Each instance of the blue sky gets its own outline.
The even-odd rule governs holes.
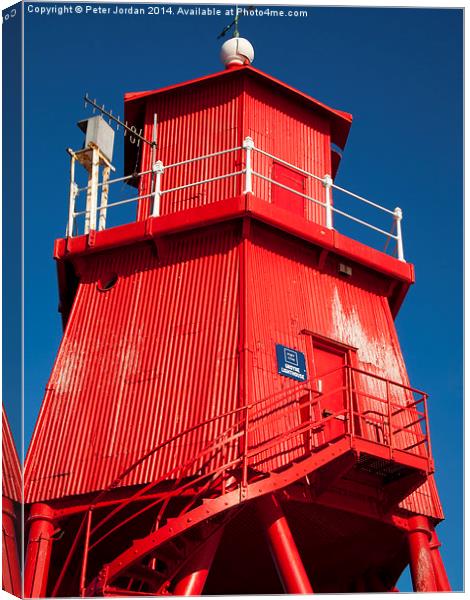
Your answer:
[[[430,393],[430,420],[439,489],[447,519],[437,530],[443,543],[443,554],[453,589],[462,589],[462,418],[462,244],[463,222],[462,185],[462,11],[437,9],[309,8],[307,18],[246,17],[240,21],[240,32],[255,45],[255,66],[330,105],[352,113],[354,120],[336,183],[392,208],[398,205],[404,209],[405,257],[416,266],[417,284],[411,289],[396,322],[412,385]],[[55,267],[52,257],[53,240],[64,235],[67,211],[68,163],[65,147],[79,148],[83,140],[75,122],[90,115],[81,102],[85,91],[122,115],[123,92],[156,88],[220,70],[218,34],[231,18],[166,15],[126,16],[81,14],[42,16],[29,12],[26,1],[25,26],[25,396],[25,438],[28,443],[61,337]],[[115,164],[121,169],[122,139],[118,133]],[[410,589],[407,577],[403,578],[400,589]]]

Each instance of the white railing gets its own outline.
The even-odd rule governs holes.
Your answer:
[[[87,186],[78,187],[74,180],[74,157],[72,161],[68,222],[66,236],[71,237],[76,234],[77,218],[83,216],[84,220],[83,233],[87,234],[94,229],[102,230],[106,228],[107,216],[109,210],[122,205],[137,203],[143,200],[151,199],[151,217],[161,216],[162,198],[190,188],[209,185],[214,182],[242,176],[242,194],[256,194],[256,181],[263,181],[279,187],[316,205],[324,212],[324,224],[329,229],[334,229],[334,216],[338,215],[386,237],[385,252],[391,240],[395,242],[397,259],[405,261],[404,255],[402,229],[403,214],[399,207],[391,210],[335,184],[329,174],[320,177],[267,152],[256,146],[252,138],[246,137],[241,146],[196,157],[165,166],[161,161],[156,161],[150,170],[114,179],[107,179],[100,182],[93,180],[91,174]],[[198,162],[208,160],[235,152],[244,152],[244,168],[166,189],[162,188],[165,175],[171,170]],[[319,199],[289,187],[254,168],[254,155],[261,156],[291,169],[306,178],[320,183],[324,191],[324,199]],[[339,192],[391,217],[391,229],[388,231],[335,206],[332,201],[332,190]],[[110,203],[108,201],[108,187],[119,182],[124,183],[142,176],[150,177],[150,192]],[[86,192],[86,209],[76,211],[77,199],[82,192]],[[102,200],[98,206],[98,195]]]

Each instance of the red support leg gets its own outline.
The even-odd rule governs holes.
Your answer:
[[[313,590],[310,583],[287,521],[277,498],[271,494],[258,499],[258,513],[263,524],[275,564],[286,593],[293,594],[312,594]]]
[[[2,585],[4,590],[13,595],[21,597],[21,576],[19,558],[18,543],[15,523],[17,515],[13,501],[3,495],[2,501]]]
[[[438,587],[438,591],[447,592],[452,591],[447,575],[446,571],[439,549],[441,544],[433,527],[431,527],[432,537],[430,546],[433,565],[436,582]]]
[[[25,597],[32,598],[45,597],[47,585],[54,527],[53,519],[54,515],[53,511],[48,505],[41,503],[35,503],[31,508],[29,519],[30,529],[26,554],[25,570],[24,593]]]
[[[174,591],[174,595],[181,596],[198,596],[202,595],[203,589],[205,584],[223,533],[223,528],[220,528],[216,533],[212,535],[204,545],[190,561],[176,585]]]
[[[414,592],[434,592],[439,590],[436,581],[432,556],[429,542],[432,536],[427,518],[420,515],[410,517],[409,522],[410,527],[408,536],[410,559],[410,568]]]

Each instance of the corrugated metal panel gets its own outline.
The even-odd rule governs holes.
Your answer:
[[[159,258],[149,245],[124,249],[82,260],[82,279],[48,388],[28,458],[28,502],[103,489],[126,467],[159,443],[200,422],[238,406],[238,235],[233,227],[220,226],[216,232],[195,234],[167,241],[167,253]],[[372,374],[409,384],[386,295],[389,282],[357,266],[350,280],[339,276],[337,260],[331,255],[320,272],[317,251],[284,235],[254,226],[254,244],[248,243],[248,288],[251,299],[248,308],[248,399],[265,403],[251,419],[261,425],[250,441],[259,445],[301,422],[297,392],[288,392],[296,384],[277,375],[274,347],[277,342],[308,353],[313,340],[300,332],[305,329],[357,349],[357,366]],[[279,94],[270,82],[245,76],[243,69],[238,75],[202,80],[191,94],[172,89],[145,100],[145,136],[151,139],[154,113],[158,114],[157,157],[167,168],[161,181],[164,190],[242,169],[244,160],[242,151],[169,169],[167,165],[241,145],[244,136],[251,135],[259,148],[320,177],[331,172],[330,121],[290,95]],[[190,458],[222,429],[220,423],[202,428],[141,465],[123,483],[145,483]],[[216,202],[242,193],[242,176],[187,188],[162,196],[161,215]],[[277,468],[305,451],[305,438],[298,436],[282,444],[276,457],[257,456],[257,468]],[[426,507],[427,514],[440,514],[440,504],[432,484],[408,499],[409,506]],[[385,398],[384,385],[363,375],[356,376],[358,388]],[[254,195],[272,203],[272,183],[254,179]],[[306,201],[305,218],[324,224],[326,218],[322,207]],[[324,202],[325,191],[320,181],[307,180],[305,194]],[[254,169],[272,178],[273,160],[255,154]],[[118,273],[117,286],[107,292],[98,291],[96,282]],[[383,409],[380,402],[359,397],[361,411]],[[362,435],[377,441],[377,426],[363,422]],[[151,149],[143,146],[140,170],[150,169]],[[148,217],[150,202],[142,201],[138,218]],[[150,177],[139,182],[141,195],[150,191]],[[415,440],[410,433],[397,438],[404,447]],[[391,395],[399,404],[408,398],[395,388]]]
[[[208,81],[195,94],[184,94],[176,92],[161,95],[151,100],[147,105],[145,133],[148,139],[152,138],[154,112],[158,119],[157,137],[158,143],[157,160],[161,160],[165,166],[177,163],[197,157],[241,146],[242,138],[240,123],[242,96],[242,81],[238,78],[223,78],[213,81]],[[166,214],[215,202],[238,195],[242,192],[242,177],[238,176],[192,187],[163,195],[161,206],[161,214]],[[162,189],[167,190],[210,178],[232,173],[241,169],[241,151],[168,169],[164,173],[162,179]],[[147,147],[143,157],[142,170],[149,170],[151,152]],[[149,192],[149,177],[143,179],[140,190],[143,195]],[[148,213],[149,202],[143,202],[139,212],[140,218],[144,218]]]
[[[331,108],[298,90],[271,76],[250,66],[244,66],[233,70],[227,70],[204,77],[163,88],[157,90],[125,94],[125,116],[128,121],[139,127],[141,123],[143,106],[148,104],[158,96],[165,94],[196,96],[207,86],[214,85],[219,82],[223,85],[227,85],[229,79],[238,80],[242,77],[247,80],[252,80],[269,89],[274,98],[286,98],[294,106],[303,106],[310,113],[315,113],[331,123],[331,134],[332,142],[343,149],[347,139],[352,120],[351,114]],[[126,174],[132,174],[135,170],[135,163],[139,153],[138,149],[127,137],[125,143]]]
[[[434,476],[431,476],[427,481],[414,492],[399,504],[399,506],[414,513],[421,514],[438,519],[444,519],[444,515],[438,494]]]
[[[226,226],[210,232],[181,236],[168,243],[166,254],[159,259],[150,244],[139,248],[126,248],[108,255],[90,258],[84,266],[82,278],[55,365],[48,384],[44,401],[28,455],[26,468],[27,502],[103,489],[126,467],[158,444],[191,426],[235,408],[238,400],[238,364],[237,353],[238,331],[238,236],[234,228]],[[125,480],[128,485],[145,482],[192,457],[228,423],[219,422],[200,430],[147,461]],[[120,275],[115,287],[105,292],[97,290],[97,281],[112,273]]]
[[[252,392],[254,401],[275,395],[295,385],[293,381],[278,375],[275,351],[276,342],[308,354],[311,337],[300,332],[306,330],[357,349],[357,368],[408,385],[408,379],[390,311],[385,296],[387,282],[355,266],[351,279],[339,276],[337,259],[331,256],[322,270],[318,269],[318,255],[305,245],[259,226],[253,228],[254,241],[250,255],[248,286],[254,290],[249,311],[250,319],[253,369]],[[272,416],[265,418],[264,426],[253,440],[255,444],[272,438],[282,425],[291,427],[301,421],[300,413],[295,411],[295,394],[278,411],[276,422]],[[299,436],[285,444],[284,450],[291,450],[263,464],[264,468],[276,468],[304,452],[304,440]],[[439,515],[441,511],[437,496],[430,494],[418,502],[410,497],[408,504],[416,509],[426,503],[428,514]],[[371,386],[365,377],[356,384],[359,389],[379,395],[384,392]],[[362,411],[377,409],[379,402],[362,397],[359,405]],[[376,427],[363,428],[362,435],[377,442]],[[271,410],[267,402],[264,414],[268,415]],[[404,399],[397,394],[395,399],[399,402]]]
[[[331,172],[330,129],[330,122],[303,105],[292,102],[288,97],[273,94],[272,90],[252,79],[246,79],[245,87],[244,130],[254,139],[255,145],[267,152],[295,166],[320,177]],[[273,169],[273,160],[255,152],[254,157],[254,170],[272,179]],[[306,178],[305,194],[321,202],[325,201],[325,191],[321,183],[311,178]],[[274,184],[255,177],[254,182],[254,194],[270,202],[272,201],[272,190]],[[305,216],[310,220],[324,224],[325,216],[323,208],[312,202],[305,200]]]
[[[2,407],[2,495],[7,498],[19,502],[21,501],[22,495],[21,468],[16,448],[6,414],[4,407]]]
[[[290,97],[277,94],[270,84],[246,77],[222,78],[205,82],[194,94],[168,93],[149,99],[146,109],[145,136],[151,140],[154,114],[158,117],[158,148],[156,159],[167,165],[240,146],[247,134],[253,138],[256,146],[298,167],[321,177],[331,172],[330,122],[304,105],[297,104]],[[160,213],[165,214],[211,203],[240,194],[243,189],[243,177],[238,176],[169,193],[163,196]],[[162,190],[170,190],[183,185],[239,171],[244,165],[244,153],[239,151],[202,161],[165,170],[162,179]],[[266,177],[273,178],[273,160],[255,152],[253,156],[253,169]],[[305,194],[323,203],[325,199],[325,190],[320,182],[306,177]],[[253,181],[255,194],[271,203],[273,184],[255,176]],[[325,210],[313,202],[305,200],[305,218],[324,224]],[[143,149],[141,171],[149,170],[151,162],[151,151],[146,145]],[[141,179],[140,194],[145,195],[150,192],[150,175]],[[144,218],[149,214],[150,200],[143,200],[140,205],[139,218]]]

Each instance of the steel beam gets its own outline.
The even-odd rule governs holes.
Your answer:
[[[180,576],[174,590],[174,595],[179,596],[201,596],[209,573],[223,533],[222,526],[218,531],[214,533],[202,547],[198,548],[197,553],[192,557]]]
[[[273,493],[260,498],[257,502],[258,513],[262,523],[278,573],[286,593],[293,594],[312,594],[313,591],[287,520],[277,499]]]
[[[47,586],[52,545],[52,536],[54,532],[54,521],[53,523],[54,512],[47,504],[41,503],[37,503],[32,505],[29,518],[30,529],[26,554],[24,589],[24,595],[28,598],[32,598],[45,597]]]
[[[9,593],[15,596],[21,597],[21,577],[17,536],[15,523],[17,519],[17,515],[13,501],[3,495],[2,500],[2,525],[3,529],[2,538],[2,579],[3,589]]]
[[[408,537],[410,561],[410,567],[414,592],[434,592],[439,590],[436,580],[430,542],[432,535],[427,518],[421,515],[417,515],[409,518],[409,532]]]
[[[445,567],[439,549],[441,544],[433,527],[431,526],[432,537],[430,546],[431,548],[431,554],[436,582],[439,591],[448,592],[452,591],[447,575]]]

